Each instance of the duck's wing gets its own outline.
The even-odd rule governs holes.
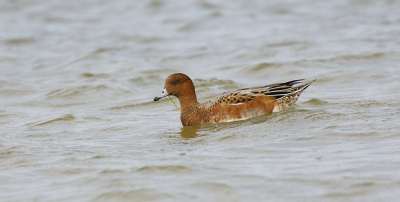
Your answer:
[[[298,95],[308,87],[313,81],[303,85],[298,86],[294,86],[305,79],[300,79],[298,80],[294,80],[282,83],[278,83],[262,86],[241,89],[234,91],[229,92],[225,92],[217,96],[206,103],[210,107],[216,103],[222,104],[233,105],[238,105],[243,104],[252,100],[258,96],[268,96],[273,97],[279,100],[292,95]]]
[[[300,83],[305,79],[297,79],[299,80],[294,80],[282,83],[278,83],[257,87],[247,88],[236,90],[239,91],[243,94],[252,94],[256,96],[270,96],[274,97],[279,100],[287,96],[297,92],[305,90],[314,80],[310,82],[303,85],[297,86],[293,86]]]

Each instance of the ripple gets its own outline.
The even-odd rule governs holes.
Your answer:
[[[176,165],[169,165],[165,166],[145,166],[140,168],[136,170],[137,172],[148,173],[177,173],[175,174],[187,173],[192,172],[192,169],[189,168],[184,166]]]
[[[4,41],[5,44],[10,45],[24,45],[34,43],[36,40],[33,38],[16,38],[14,39],[9,39]]]
[[[208,182],[200,182],[190,185],[195,188],[205,189],[211,192],[216,193],[226,193],[233,189],[232,188],[232,187],[224,183]]]
[[[164,82],[165,78],[162,78],[158,75],[142,75],[144,76],[140,76],[127,80],[136,86],[140,87],[141,86],[147,86],[145,87],[152,85],[157,81],[161,83],[162,82]],[[159,87],[162,88],[162,86]]]
[[[83,85],[85,86],[69,87],[71,88],[58,89],[46,94],[46,99],[58,99],[60,98],[73,99],[80,96],[83,96],[92,91],[105,91],[106,89],[110,89],[105,85],[101,85],[93,86]]]
[[[132,109],[136,107],[152,105],[155,103],[152,99],[151,97],[150,99],[147,99],[150,101],[146,101],[140,100],[139,102],[141,103],[134,104],[130,104],[117,106],[111,107],[108,109],[113,110],[128,110]],[[168,99],[163,99],[159,101],[157,102],[166,102],[171,101]]]
[[[66,114],[61,117],[57,118],[55,118],[50,120],[35,124],[33,125],[38,126],[52,124],[58,122],[72,121],[76,119],[75,118],[72,114]]]
[[[104,47],[106,48],[101,48],[97,49],[91,53],[95,54],[98,54],[106,52],[120,51],[121,49],[122,48],[110,47]]]
[[[14,155],[21,155],[25,153],[20,150],[24,149],[24,147],[22,146],[14,146],[10,147],[3,149],[0,150],[0,158],[4,158],[7,157]]]
[[[80,75],[83,77],[88,78],[108,78],[111,76],[107,74],[98,74],[88,73],[84,73]]]
[[[93,199],[92,201],[97,201],[95,202],[102,201],[150,201],[161,200],[172,199],[173,197],[172,195],[160,192],[156,190],[152,189],[136,189],[138,190],[124,191],[114,191],[108,192],[101,194]]]
[[[94,169],[90,169],[78,168],[77,169],[73,168],[74,169],[43,169],[39,171],[45,175],[53,176],[54,175],[65,176],[78,175],[90,173],[95,171]]]
[[[281,63],[268,63],[264,62],[253,66],[247,67],[241,70],[240,72],[251,75],[258,74],[262,74],[262,75],[275,72],[276,71],[282,67],[283,67],[283,64]]]
[[[343,55],[337,56],[327,59],[316,59],[315,61],[323,63],[331,63],[335,61],[341,61],[362,60],[371,60],[381,58],[386,56],[390,54],[392,54],[392,52],[379,52],[377,53],[369,53],[371,54],[366,53],[357,55]]]
[[[327,105],[329,104],[329,102],[321,100],[321,99],[314,98],[312,99],[311,99],[305,102],[302,103],[305,104],[312,105],[316,106],[320,106]]]
[[[261,63],[251,68],[250,71],[255,72],[259,72],[257,71],[263,70],[267,68],[278,68],[282,66],[284,66],[280,63]]]
[[[104,170],[100,172],[100,174],[105,175],[125,175],[126,173],[125,171],[121,170],[112,170],[106,169],[108,170]]]
[[[274,150],[259,149],[247,148],[228,148],[230,149],[226,149],[225,151],[230,152],[242,153],[253,154],[277,154],[281,152]]]
[[[236,90],[240,88],[238,84],[232,80],[226,80],[213,78],[211,79],[194,79],[193,82],[195,86],[196,90],[196,93],[203,93],[203,96],[198,100],[207,100],[213,97],[222,92]]]

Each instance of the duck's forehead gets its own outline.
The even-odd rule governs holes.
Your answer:
[[[172,76],[173,75],[169,75],[166,79],[166,81],[171,80]]]
[[[189,78],[184,74],[178,73],[176,74],[172,74],[168,76],[166,80],[167,82],[176,79],[174,80],[179,79],[181,80],[182,79]]]
[[[174,75],[171,75],[166,78],[166,82],[168,82],[172,81],[175,77]]]

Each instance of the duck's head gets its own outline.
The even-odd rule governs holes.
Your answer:
[[[168,76],[165,82],[164,89],[162,92],[162,94],[154,98],[154,101],[157,101],[169,95],[172,95],[178,97],[178,98],[185,95],[190,95],[195,93],[195,89],[192,81],[187,75],[180,73],[176,73],[169,76]]]

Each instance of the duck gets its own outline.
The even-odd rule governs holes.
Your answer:
[[[244,88],[228,92],[224,92],[203,103],[198,103],[195,91],[195,87],[192,80],[186,74],[180,73],[175,73],[170,75],[166,78],[164,88],[161,94],[154,98],[154,102],[171,95],[178,98],[180,103],[181,109],[180,119],[183,126],[191,126],[209,123],[216,123],[236,121],[248,119],[259,116],[265,115],[269,115],[280,112],[287,109],[295,103],[302,92],[316,80],[300,85],[295,85],[303,82],[304,79],[293,80],[281,83],[277,83],[256,87]]]

